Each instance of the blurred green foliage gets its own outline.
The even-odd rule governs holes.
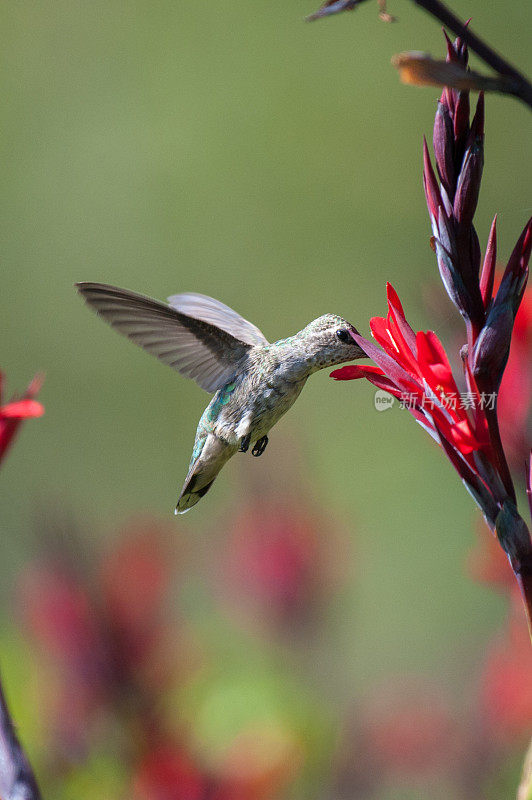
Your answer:
[[[284,1],[211,3],[19,2],[3,6],[2,135],[2,362],[11,389],[24,386],[37,370],[46,371],[44,419],[27,424],[2,470],[2,592],[12,591],[16,573],[38,548],[35,533],[43,505],[56,504],[73,510],[89,531],[109,529],[109,523],[142,510],[171,515],[187,466],[196,424],[208,396],[113,333],[86,310],[71,286],[78,279],[110,282],[160,298],[186,289],[209,294],[233,306],[273,339],[288,335],[325,311],[342,314],[366,333],[370,316],[385,312],[385,281],[394,282],[413,327],[434,326],[423,302],[423,289],[438,281],[421,181],[421,137],[430,135],[438,91],[401,86],[389,59],[406,48],[443,53],[439,25],[408,2],[389,5],[399,23],[383,25],[373,5],[309,26],[302,20],[315,6]],[[249,463],[267,481],[289,449],[298,466],[294,473],[332,520],[341,520],[352,538],[353,578],[330,600],[324,648],[295,663],[335,716],[352,698],[392,671],[432,671],[460,697],[480,660],[486,637],[504,618],[504,602],[466,576],[463,560],[472,542],[473,505],[448,463],[406,413],[374,411],[372,387],[359,383],[335,384],[323,373],[313,377],[296,406],[274,431],[263,464]],[[476,226],[484,246],[493,213],[499,212],[500,257],[505,258],[530,212],[530,114],[517,101],[491,96],[487,99],[486,164]],[[453,7],[514,63],[530,70],[529,30],[532,14],[529,4],[456,0]],[[216,522],[247,488],[241,465],[230,463],[207,498],[192,513],[175,521],[175,531],[199,553],[223,551],[224,531]],[[259,706],[277,692],[274,676],[250,681],[251,702]],[[234,668],[250,659],[250,644],[229,628],[222,635],[232,642]],[[207,629],[217,627],[217,610],[204,601],[190,610]],[[227,685],[210,701],[224,707],[239,690],[230,667]],[[66,796],[88,796],[86,790],[74,785]]]

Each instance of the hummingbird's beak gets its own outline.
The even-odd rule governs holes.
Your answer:
[[[350,332],[353,337],[357,351],[358,351],[357,355],[352,356],[354,359],[365,358],[369,357],[356,340],[353,334],[360,336],[359,331],[355,327],[351,325],[350,328]]]

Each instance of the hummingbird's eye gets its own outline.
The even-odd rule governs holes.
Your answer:
[[[347,330],[345,329],[338,329],[336,332],[337,337],[340,341],[344,342],[348,342],[350,338],[350,336]]]

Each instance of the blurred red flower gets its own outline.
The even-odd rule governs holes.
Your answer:
[[[168,685],[175,672],[178,661],[175,651],[181,639],[181,631],[166,622],[164,603],[170,585],[171,565],[165,545],[166,529],[154,521],[145,521],[125,529],[118,543],[98,565],[67,552],[50,553],[23,574],[19,587],[19,603],[23,619],[33,638],[60,676],[52,694],[51,711],[57,747],[67,759],[88,745],[94,726],[103,714],[147,714],[145,721],[147,725],[158,694]]]
[[[330,375],[337,380],[348,380],[365,377],[378,388],[385,390],[401,400],[419,423],[440,443],[443,437],[455,452],[463,457],[473,471],[478,471],[471,453],[487,446],[489,442],[486,422],[481,403],[472,402],[471,416],[461,398],[448,358],[442,345],[434,332],[414,332],[406,320],[403,308],[397,294],[391,285],[387,283],[388,314],[386,318],[373,317],[370,321],[372,334],[384,351],[362,337],[354,335],[360,345],[379,367],[350,365],[334,370]],[[472,392],[475,396],[479,394],[473,379],[469,374]]]
[[[363,736],[369,748],[380,765],[379,770],[411,774],[427,772],[449,767],[449,763],[455,759],[457,754],[456,746],[457,742],[456,730],[448,704],[437,689],[421,679],[417,681],[410,680],[381,686],[377,694],[363,713]]]
[[[177,747],[166,744],[154,748],[142,759],[133,781],[133,800],[205,800],[209,797],[207,781],[195,765],[188,753]]]
[[[91,752],[109,750],[132,778],[126,795],[134,800],[271,800],[294,775],[294,765],[299,765],[299,749],[291,736],[267,729],[243,729],[232,740],[220,742],[219,758],[212,758],[212,748],[205,753],[175,709],[175,697],[195,674],[198,651],[184,626],[169,622],[166,605],[176,565],[170,547],[175,540],[175,530],[149,519],[124,526],[116,542],[101,559],[94,561],[72,545],[74,533],[71,528],[58,541],[57,534],[46,557],[24,573],[19,589],[20,606],[27,626],[48,664],[36,674],[38,679],[48,681],[39,693],[47,707],[48,771],[60,780],[66,771],[90,757]],[[281,575],[281,598],[288,591]]]
[[[521,471],[529,453],[532,434],[532,286],[527,286],[515,320],[509,358],[502,381],[498,398],[498,413],[502,439],[509,459],[515,469]]]
[[[529,738],[532,727],[532,652],[527,627],[519,612],[519,599],[516,592],[513,597],[511,618],[504,636],[497,638],[492,645],[485,663],[481,680],[481,704],[489,731],[494,740],[511,743]]]
[[[228,754],[228,759],[221,771],[227,774],[210,774],[202,768],[189,752],[178,745],[170,742],[154,746],[142,759],[135,773],[132,784],[132,800],[272,800],[279,795],[280,788],[286,785],[287,778],[292,777],[296,766],[300,762],[292,752],[292,764],[280,763],[253,773],[253,767],[257,754],[245,739],[235,742],[234,752]]]
[[[225,552],[221,585],[222,592],[231,600],[238,613],[257,610],[261,621],[267,620],[280,627],[307,623],[320,600],[338,583],[342,560],[342,543],[336,530],[324,520],[317,519],[303,504],[284,505],[278,501],[255,497],[252,504],[245,505],[229,523],[230,536]]]
[[[44,407],[34,399],[40,390],[42,383],[42,376],[37,376],[30,384],[24,395],[20,398],[15,397],[6,404],[1,405],[2,399],[4,376],[0,370],[0,461],[4,458],[7,451],[17,432],[20,425],[24,419],[35,417],[40,417],[44,412]]]

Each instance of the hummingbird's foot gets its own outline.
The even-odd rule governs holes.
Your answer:
[[[264,452],[268,443],[268,437],[264,436],[258,440],[255,444],[252,450],[252,455],[256,457],[261,456]]]
[[[239,452],[241,452],[245,453],[248,451],[250,444],[251,438],[251,434],[248,434],[242,438],[240,442]]]

